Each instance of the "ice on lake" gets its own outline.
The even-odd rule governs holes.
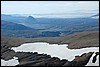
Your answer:
[[[56,44],[51,44],[44,42],[37,42],[35,43],[27,43],[23,44],[20,46],[16,47],[12,47],[12,49],[16,52],[38,52],[40,54],[44,53],[45,54],[51,55],[51,57],[59,57],[61,59],[66,59],[70,61],[72,61],[75,57],[75,56],[79,55],[79,56],[83,54],[83,53],[94,52],[93,56],[95,53],[95,52],[99,52],[99,47],[92,47],[77,49],[69,49],[67,48],[68,44],[64,44],[60,45]],[[96,63],[94,63],[96,64],[92,63],[92,56],[88,64],[87,65],[87,66],[91,66],[91,64],[95,66],[99,66],[99,56],[96,58],[98,58]]]

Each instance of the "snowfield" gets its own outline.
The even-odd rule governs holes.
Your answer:
[[[2,59],[1,60],[1,66],[14,66],[20,63],[18,61],[17,59],[19,58],[15,57],[13,57],[15,58],[7,61],[6,61]]]
[[[61,59],[66,59],[70,61],[72,61],[75,57],[75,56],[79,55],[79,56],[83,54],[83,53],[94,52],[94,53],[90,59],[90,60],[87,64],[86,66],[99,66],[99,56],[97,56],[97,61],[94,63],[92,63],[93,56],[95,55],[95,52],[99,52],[99,47],[91,47],[79,49],[68,49],[67,46],[69,45],[65,44],[60,44],[62,45],[55,44],[51,44],[44,42],[38,42],[34,43],[27,43],[20,45],[22,46],[14,47],[10,48],[16,52],[38,52],[40,54],[44,53],[45,54],[51,55],[51,57],[57,57]],[[17,61],[15,57],[14,59],[10,59],[12,60],[5,61],[1,59],[1,66],[14,66],[18,64],[19,63],[18,60]]]

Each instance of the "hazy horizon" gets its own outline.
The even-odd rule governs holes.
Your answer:
[[[86,17],[84,16],[88,17],[92,15],[98,14],[99,12],[99,1],[1,1],[1,14],[30,14],[37,17]]]

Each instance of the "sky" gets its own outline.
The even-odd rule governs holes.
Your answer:
[[[68,14],[66,15],[73,14],[82,15],[80,14],[84,15],[87,14],[85,15],[91,14],[95,14],[99,13],[99,1],[1,1],[1,13],[4,14],[56,14],[57,16],[57,14],[61,15],[59,14],[63,15]]]

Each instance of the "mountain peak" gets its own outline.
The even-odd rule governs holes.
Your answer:
[[[99,14],[95,14],[95,15],[90,16],[93,18],[99,18]]]
[[[31,16],[28,16],[29,21],[30,20],[34,20],[35,18]]]
[[[34,23],[36,19],[34,17],[30,16],[29,15],[26,19],[26,22],[29,23]]]
[[[99,16],[99,14],[94,14],[96,15],[92,15],[92,17]]]

